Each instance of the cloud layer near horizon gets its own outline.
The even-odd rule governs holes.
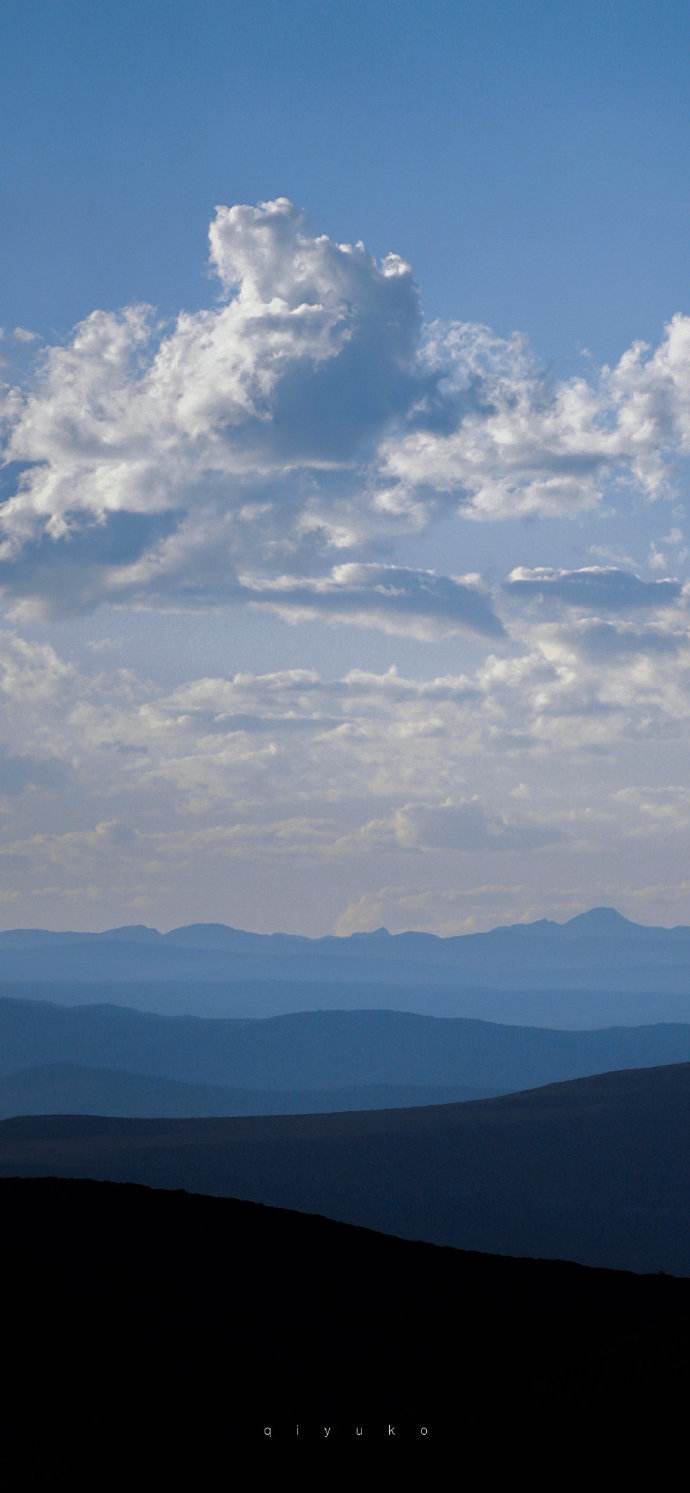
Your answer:
[[[421,679],[355,669],[335,678],[307,668],[196,678],[169,690],[126,669],[79,671],[47,644],[30,643],[9,629],[0,635],[0,862],[3,922],[70,924],[217,918],[232,908],[237,922],[323,931],[324,899],[340,932],[387,922],[446,931],[550,911],[566,914],[593,900],[620,901],[645,915],[644,887],[656,884],[653,869],[681,854],[690,828],[690,795],[681,785],[690,709],[690,642],[678,635],[676,650],[650,654],[646,631],[622,622],[620,636],[637,644],[607,651],[605,669],[590,638],[591,623],[531,623],[521,651],[492,653],[472,672]],[[643,847],[646,875],[643,886],[630,879]]]

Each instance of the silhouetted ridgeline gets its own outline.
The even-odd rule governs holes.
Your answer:
[[[391,936],[385,930],[343,938],[311,939],[284,934],[254,935],[220,925],[197,925],[162,934],[148,928],[121,928],[100,934],[50,933],[37,930],[16,930],[0,934],[0,992],[68,1002],[109,1001],[164,1012],[246,1016],[319,1008],[384,1008],[564,1027],[690,1020],[690,928],[643,928],[609,909],[596,909],[561,925],[547,920],[447,939],[413,932]]]
[[[298,1209],[404,1236],[474,1250],[577,1260],[592,1265],[690,1274],[690,1190],[687,1183],[690,1148],[690,1064],[602,1075],[496,1099],[448,1106],[341,1114],[224,1119],[138,1120],[68,1117],[5,1120],[0,1126],[0,1176],[72,1176],[144,1183],[163,1188],[179,1187]]]
[[[262,1447],[267,1423],[280,1444],[291,1444],[298,1423],[307,1439],[317,1439],[322,1424],[332,1427],[333,1449],[352,1443],[354,1426],[363,1426],[368,1445],[386,1443],[390,1423],[408,1445],[425,1425],[435,1443],[447,1443],[463,1463],[476,1451],[493,1467],[501,1456],[528,1458],[533,1469],[559,1421],[568,1429],[555,1454],[603,1429],[618,1457],[656,1413],[666,1443],[690,1389],[687,1355],[690,1282],[587,1270],[559,1263],[492,1258],[407,1242],[310,1217],[200,1196],[84,1182],[14,1181],[0,1182],[3,1223],[0,1245],[3,1280],[11,1283],[3,1314],[3,1357],[12,1368],[4,1415],[29,1417],[33,1434],[22,1443],[25,1468],[41,1443],[59,1467],[63,1454],[94,1446],[96,1470],[130,1447],[135,1470],[145,1450],[160,1463],[191,1451],[200,1467],[205,1455],[219,1455],[231,1476],[238,1441]]]

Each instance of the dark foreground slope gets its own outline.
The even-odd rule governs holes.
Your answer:
[[[302,1210],[416,1239],[472,1250],[578,1260],[589,1265],[690,1274],[690,1064],[602,1075],[492,1100],[418,1109],[322,1115],[186,1120],[130,1120],[81,1117],[24,1118],[0,1123],[0,1176],[47,1174],[145,1183],[162,1189],[178,1187]]]
[[[13,1370],[4,1409],[30,1408],[34,1431],[24,1447],[24,1468],[52,1422],[49,1444],[56,1471],[59,1437],[81,1444],[93,1433],[101,1443],[92,1486],[123,1442],[143,1430],[149,1444],[175,1456],[185,1441],[221,1452],[226,1476],[232,1478],[234,1449],[240,1440],[265,1447],[264,1427],[272,1426],[274,1443],[294,1444],[297,1424],[308,1441],[331,1428],[332,1450],[353,1442],[357,1425],[369,1444],[390,1445],[389,1425],[401,1441],[451,1442],[461,1463],[480,1449],[487,1469],[495,1465],[499,1442],[511,1424],[520,1427],[520,1440],[508,1442],[511,1458],[533,1459],[555,1418],[578,1444],[593,1421],[605,1424],[619,1453],[617,1415],[625,1417],[625,1440],[661,1405],[666,1439],[687,1400],[690,1282],[589,1270],[560,1263],[491,1258],[407,1242],[311,1217],[225,1200],[138,1188],[49,1180],[0,1182],[0,1264],[6,1285],[2,1358]]]

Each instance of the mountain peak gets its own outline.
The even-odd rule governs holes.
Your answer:
[[[391,934],[385,926],[381,926],[375,929],[356,932],[349,936],[353,939],[369,939],[390,938]]]
[[[620,929],[624,927],[630,927],[639,926],[634,924],[615,908],[606,906],[600,906],[588,910],[568,920],[565,926],[570,928],[574,927],[593,932]]]
[[[151,941],[159,939],[160,935],[157,930],[142,924],[135,925],[122,925],[107,930],[102,936],[110,940],[118,940],[129,942]]]

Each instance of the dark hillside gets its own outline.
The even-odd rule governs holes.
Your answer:
[[[607,1074],[489,1100],[423,1108],[293,1116],[137,1120],[80,1116],[6,1120],[0,1124],[0,1175],[85,1177],[232,1196],[327,1216],[414,1239],[493,1253],[573,1259],[585,1264],[690,1275],[690,1064]]]

